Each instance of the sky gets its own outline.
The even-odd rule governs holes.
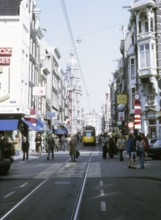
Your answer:
[[[121,27],[127,25],[130,17],[130,13],[127,8],[123,8],[123,6],[130,6],[133,0],[64,0],[66,10],[70,27],[71,35],[67,26],[66,19],[64,15],[61,0],[37,0],[37,7],[41,9],[40,22],[40,27],[47,30],[43,32],[45,38],[50,46],[57,47],[61,55],[61,58],[59,63],[61,68],[65,71],[66,69],[66,65],[70,58],[70,52],[75,49],[77,54],[79,67],[80,67],[79,74],[81,79],[82,93],[82,97],[81,102],[85,112],[93,111],[94,110],[99,113],[101,111],[101,107],[105,102],[105,93],[107,93],[109,88],[109,80],[112,80],[112,74],[117,68],[117,59],[121,58],[120,47],[120,43],[123,38],[123,32]],[[81,42],[77,43],[79,38]],[[72,35],[73,42],[71,39]]]

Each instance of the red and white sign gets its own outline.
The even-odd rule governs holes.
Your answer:
[[[46,95],[45,88],[46,87],[33,87],[33,95],[36,96],[45,96]]]
[[[134,106],[134,119],[135,129],[140,129],[141,127],[141,104],[139,98],[140,100],[140,98],[139,94],[137,94],[135,95]]]
[[[0,56],[12,56],[12,48],[8,47],[2,48],[4,47],[0,47]]]
[[[141,115],[141,109],[135,108],[134,110],[134,114],[137,115]]]
[[[36,117],[36,113],[35,109],[30,109],[30,115],[26,115],[25,117],[25,121],[26,120],[33,124],[34,125],[36,125],[36,121],[37,121]]]
[[[130,129],[134,127],[134,123],[133,122],[129,122],[128,124],[128,128],[130,128]]]
[[[10,65],[10,58],[0,58],[0,65]]]

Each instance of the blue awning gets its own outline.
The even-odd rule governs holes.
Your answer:
[[[5,131],[9,130],[7,131],[17,130],[18,126],[18,121],[20,120],[16,119],[0,119],[0,131]]]
[[[36,126],[35,126],[30,122],[24,119],[21,120],[29,127],[33,130],[39,132],[43,132],[44,130],[44,123],[39,119],[37,119]]]
[[[44,131],[44,127],[45,123],[40,119],[37,119],[36,123],[36,127],[37,129],[42,131],[43,129]]]
[[[62,127],[54,130],[56,131],[53,133],[63,135],[65,134],[68,134],[68,131],[66,127]]]

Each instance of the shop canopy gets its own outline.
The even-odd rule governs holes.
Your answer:
[[[20,120],[16,119],[0,119],[0,131],[11,131],[19,129],[18,128],[18,121]]]
[[[66,127],[61,127],[57,129],[55,129],[54,133],[58,135],[67,135],[68,133],[68,131]]]
[[[22,119],[23,123],[24,123],[34,131],[41,132],[45,131],[44,130],[44,122],[39,119],[36,119],[36,125],[34,125],[30,122],[28,120]]]

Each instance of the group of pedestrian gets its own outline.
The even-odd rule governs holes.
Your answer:
[[[139,156],[140,164],[140,169],[144,169],[144,158],[149,147],[148,139],[145,137],[144,133],[141,133],[141,132],[135,137],[134,135],[130,134],[127,143],[127,152],[129,157],[128,160],[128,168],[131,168],[136,169],[135,164],[136,160],[136,156]]]
[[[112,135],[110,135],[108,136],[107,134],[103,135],[102,134],[99,142],[100,142],[102,146],[102,158],[105,160],[108,152],[109,158],[114,158],[114,155],[118,153],[117,152],[119,153],[119,160],[122,161],[124,160],[124,156],[123,154],[126,150],[128,157],[128,168],[136,169],[135,163],[136,161],[136,157],[139,156],[140,164],[140,168],[143,169],[144,169],[144,158],[146,155],[147,150],[149,147],[148,139],[145,137],[144,133],[141,133],[141,132],[137,135],[129,134],[128,138],[123,134],[122,134],[118,137],[117,138]]]
[[[116,147],[116,143],[115,139],[113,135],[109,135],[106,134],[102,135],[101,136],[99,142],[100,144],[101,142],[102,147],[102,151],[103,153],[102,158],[105,159],[106,159],[107,155],[107,152],[108,154],[111,159],[115,157],[113,156],[117,153],[116,150],[117,152]]]

